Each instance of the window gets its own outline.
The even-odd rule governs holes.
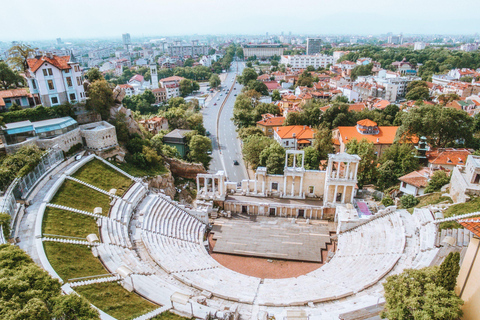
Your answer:
[[[44,76],[52,76],[53,74],[53,72],[51,68],[45,68],[47,69],[43,69]]]
[[[44,76],[48,76],[48,72],[47,69],[43,69],[43,72]]]
[[[289,145],[289,141],[286,141],[285,144],[287,147]]]
[[[311,194],[315,193],[314,192],[314,186],[309,186],[308,188],[308,192]]]
[[[51,99],[52,105],[57,104],[58,104],[58,98],[56,97],[52,97]]]
[[[71,101],[75,101],[76,99],[76,95],[73,93],[72,92],[69,96]]]
[[[64,70],[65,73],[69,73],[70,71],[70,69],[68,69]]]
[[[407,186],[406,182],[402,182],[402,188],[406,188]]]
[[[68,87],[72,87],[73,86],[71,77],[67,77],[66,79]]]
[[[81,84],[81,77],[77,77],[76,80],[77,78],[77,85],[80,86]]]
[[[54,87],[53,80],[49,80],[47,81],[48,87],[49,90],[53,90],[55,89]]]
[[[37,88],[35,80],[32,80],[32,87],[35,91]]]
[[[278,183],[274,182],[276,183],[272,183],[271,187],[272,191],[278,191]]]

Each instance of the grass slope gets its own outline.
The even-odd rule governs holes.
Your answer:
[[[64,182],[50,203],[58,204],[82,210],[92,212],[95,207],[102,207],[103,211],[102,210],[103,215],[107,216],[110,208],[110,200],[108,196],[71,180],[66,180]]]
[[[168,173],[168,169],[164,166],[160,165],[154,168],[145,169],[139,168],[129,163],[122,163],[112,162],[112,164],[116,166],[131,175],[135,177],[139,177],[152,176],[162,175]]]
[[[476,197],[467,202],[453,205],[448,208],[444,213],[445,218],[454,216],[455,215],[460,215],[480,211],[480,197]],[[462,226],[455,221],[444,222],[440,223],[439,227],[440,231],[442,229],[457,228],[462,228]]]
[[[84,238],[88,235],[93,233],[99,236],[98,228],[95,219],[92,217],[59,209],[47,207],[44,216],[42,224],[42,233],[47,234],[60,235]]]
[[[43,242],[44,247],[47,257],[53,268],[65,282],[69,279],[90,276],[107,274],[108,272],[101,263],[98,258],[94,257],[91,251],[87,246],[54,242]]]
[[[78,287],[75,290],[82,295],[98,308],[119,320],[125,320],[132,319],[158,308],[159,306],[152,303],[135,294],[128,291],[120,285],[116,283],[101,283]]]
[[[73,176],[78,179],[93,185],[106,191],[108,191],[113,188],[117,189],[117,195],[122,195],[128,188],[132,184],[132,180],[105,164],[99,160],[95,159],[96,160],[91,161],[78,170]]]
[[[169,311],[166,311],[151,319],[152,320],[181,320],[194,319],[192,318],[183,317]]]

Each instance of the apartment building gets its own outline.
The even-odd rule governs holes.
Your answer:
[[[320,67],[325,68],[330,64],[330,65],[334,64],[334,57],[326,55],[317,54],[315,55],[282,55],[280,62],[281,64],[290,65],[293,70],[305,69],[309,66],[313,66],[315,69]]]

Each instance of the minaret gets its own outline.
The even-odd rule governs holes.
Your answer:
[[[156,64],[150,64],[151,80],[152,85],[152,89],[156,89],[159,87],[158,84],[158,79],[157,68]]]

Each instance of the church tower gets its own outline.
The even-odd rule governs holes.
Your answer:
[[[156,89],[159,87],[158,84],[158,79],[157,68],[156,64],[150,64],[151,81],[152,85],[152,89]]]

